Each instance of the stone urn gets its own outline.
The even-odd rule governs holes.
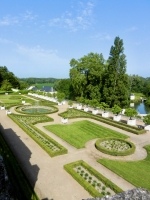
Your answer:
[[[5,106],[1,106],[1,110],[5,110]]]
[[[84,107],[84,111],[87,112],[89,111],[89,108],[88,107]]]
[[[77,109],[80,110],[82,109],[82,105],[80,103],[78,106],[77,104]]]
[[[97,113],[98,115],[98,109],[94,109],[93,111],[92,109],[92,114],[96,115]]]
[[[68,118],[61,118],[61,122],[64,124],[68,123]]]

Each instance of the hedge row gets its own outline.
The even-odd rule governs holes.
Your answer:
[[[47,135],[43,132],[34,126],[32,125],[38,123],[47,122],[48,120],[41,120],[36,122],[32,124],[29,125],[33,128],[33,129],[39,133],[44,137],[50,142],[54,144],[59,148],[60,148],[60,150],[55,152],[54,152],[50,149],[44,144],[35,136],[22,124],[18,122],[16,118],[13,117],[13,114],[9,114],[11,115],[8,115],[19,127],[23,129],[23,131],[25,131],[37,144],[44,150],[52,157],[64,154],[65,154],[69,151],[67,149],[58,143],[49,136]],[[49,117],[49,121],[54,121],[52,120],[54,119],[50,118]],[[29,115],[30,117],[32,116],[30,115]]]
[[[67,117],[70,118],[80,118],[82,117],[87,118],[91,118],[101,122],[105,123],[109,125],[114,126],[121,129],[126,131],[131,132],[138,135],[138,134],[142,134],[146,132],[144,129],[140,129],[136,127],[133,127],[129,125],[125,124],[121,122],[117,122],[107,118],[107,119],[97,115],[95,115],[91,113],[86,113],[86,114],[85,116],[85,112],[80,110],[75,109],[73,110],[77,110],[79,112],[84,113],[83,115],[79,116]],[[63,117],[63,114],[69,112],[67,111],[64,112],[60,114],[59,115]]]
[[[98,139],[95,144],[95,147],[100,151],[106,154],[112,155],[115,156],[125,156],[133,154],[135,152],[135,148],[136,148],[134,144],[125,140],[121,139],[113,138],[106,138],[104,139]],[[102,142],[106,140],[108,141],[111,140],[115,140],[127,143],[130,147],[130,149],[123,152],[113,151],[114,150],[109,150],[100,145],[101,141]]]
[[[32,200],[39,200],[39,199],[34,190],[31,186],[29,182],[17,161],[9,146],[4,138],[0,132],[0,153],[2,156],[3,157],[6,168],[8,175],[9,178],[11,183],[12,183],[15,195],[17,196],[17,199]]]
[[[106,187],[108,187],[116,193],[119,193],[123,191],[123,190],[116,185],[108,179],[98,172],[93,168],[90,166],[85,162],[82,160],[80,160],[78,161],[64,165],[64,169],[77,181],[80,185],[84,187],[84,189],[88,191],[94,198],[104,196],[100,193],[89,183],[72,168],[74,168],[78,166],[82,166],[94,176],[106,185]]]

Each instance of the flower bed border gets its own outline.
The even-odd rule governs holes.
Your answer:
[[[81,113],[82,114],[83,112],[83,115],[79,116],[69,117],[68,115],[68,118],[91,118],[96,120],[107,124],[121,129],[132,133],[137,134],[137,135],[142,134],[146,132],[144,129],[142,130],[136,127],[132,127],[129,125],[125,124],[121,122],[114,121],[110,119],[107,118],[107,119],[97,115],[98,116],[93,115],[92,113],[88,113],[74,108],[74,109],[71,110],[75,110]],[[63,117],[63,114],[67,113],[69,111],[65,111],[65,112],[58,114],[59,116]]]
[[[10,114],[9,117],[24,131],[33,139],[36,143],[52,157],[68,153],[68,150],[57,142],[57,141],[54,140],[49,136],[40,130],[36,127],[34,126],[35,124],[49,121],[53,121],[53,119],[49,117],[48,116],[49,120],[40,120],[36,122],[29,124],[29,126],[30,126],[41,135],[46,138],[49,142],[51,142],[59,148],[60,148],[60,150],[55,152],[52,151],[45,145],[35,136],[23,125],[16,120],[17,119],[12,116],[17,114]],[[31,116],[35,117],[35,115],[23,115],[25,117],[29,117],[27,116],[31,117]],[[21,116],[22,116],[22,115],[18,115]]]
[[[130,155],[134,153],[136,148],[134,144],[130,142],[123,139],[113,138],[104,138],[102,139],[98,139],[95,144],[96,149],[102,152],[103,153],[115,156],[125,156]],[[113,140],[122,141],[128,144],[128,146],[129,144],[131,148],[130,149],[123,152],[121,152],[109,150],[100,145],[100,142],[107,141],[105,140],[110,141],[108,140]]]
[[[85,162],[83,160],[79,160],[79,161],[74,162],[64,165],[64,169],[77,181],[80,185],[84,187],[84,189],[88,191],[91,195],[91,196],[96,197],[100,197],[104,196],[100,193],[89,183],[72,168],[74,168],[80,165],[82,166],[94,176],[106,185],[106,187],[108,187],[116,193],[119,193],[123,191],[123,190],[116,185],[108,179],[98,172],[93,168]]]

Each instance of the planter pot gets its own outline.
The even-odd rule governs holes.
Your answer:
[[[5,110],[5,106],[1,106],[1,110]]]
[[[25,101],[23,99],[22,104],[25,104]]]
[[[11,111],[6,110],[6,114],[11,114]]]
[[[144,127],[145,130],[150,131],[150,125],[148,125]]]
[[[84,110],[86,112],[88,112],[89,108],[87,107],[85,107]]]
[[[73,106],[69,106],[69,108],[73,108]]]
[[[125,110],[126,109],[122,109],[121,115],[122,113],[124,116]]]
[[[63,106],[65,103],[66,105],[66,101],[62,101]]]
[[[92,114],[96,115],[97,113],[98,115],[98,110],[96,109],[97,110],[92,110]]]
[[[68,123],[68,118],[61,118],[61,122],[64,124]]]
[[[62,102],[58,102],[59,107],[61,104],[62,106]]]
[[[103,112],[102,115],[102,117],[107,118],[109,117],[109,113],[107,112]]]
[[[133,126],[137,125],[136,124],[136,119],[128,119],[127,124]]]
[[[81,110],[82,109],[82,105],[78,105],[77,108],[77,109]]]
[[[120,121],[121,119],[121,115],[114,115],[113,118],[114,121]]]
[[[130,107],[134,107],[134,103],[130,103]]]
[[[5,95],[8,95],[8,93],[5,93]]]

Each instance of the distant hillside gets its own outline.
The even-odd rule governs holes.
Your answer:
[[[21,78],[18,80],[23,81],[29,84],[30,85],[35,85],[42,84],[43,85],[44,83],[45,87],[47,83],[48,85],[46,86],[53,86],[48,84],[53,84],[58,80],[60,79],[52,78],[37,78],[31,77],[29,78]]]

